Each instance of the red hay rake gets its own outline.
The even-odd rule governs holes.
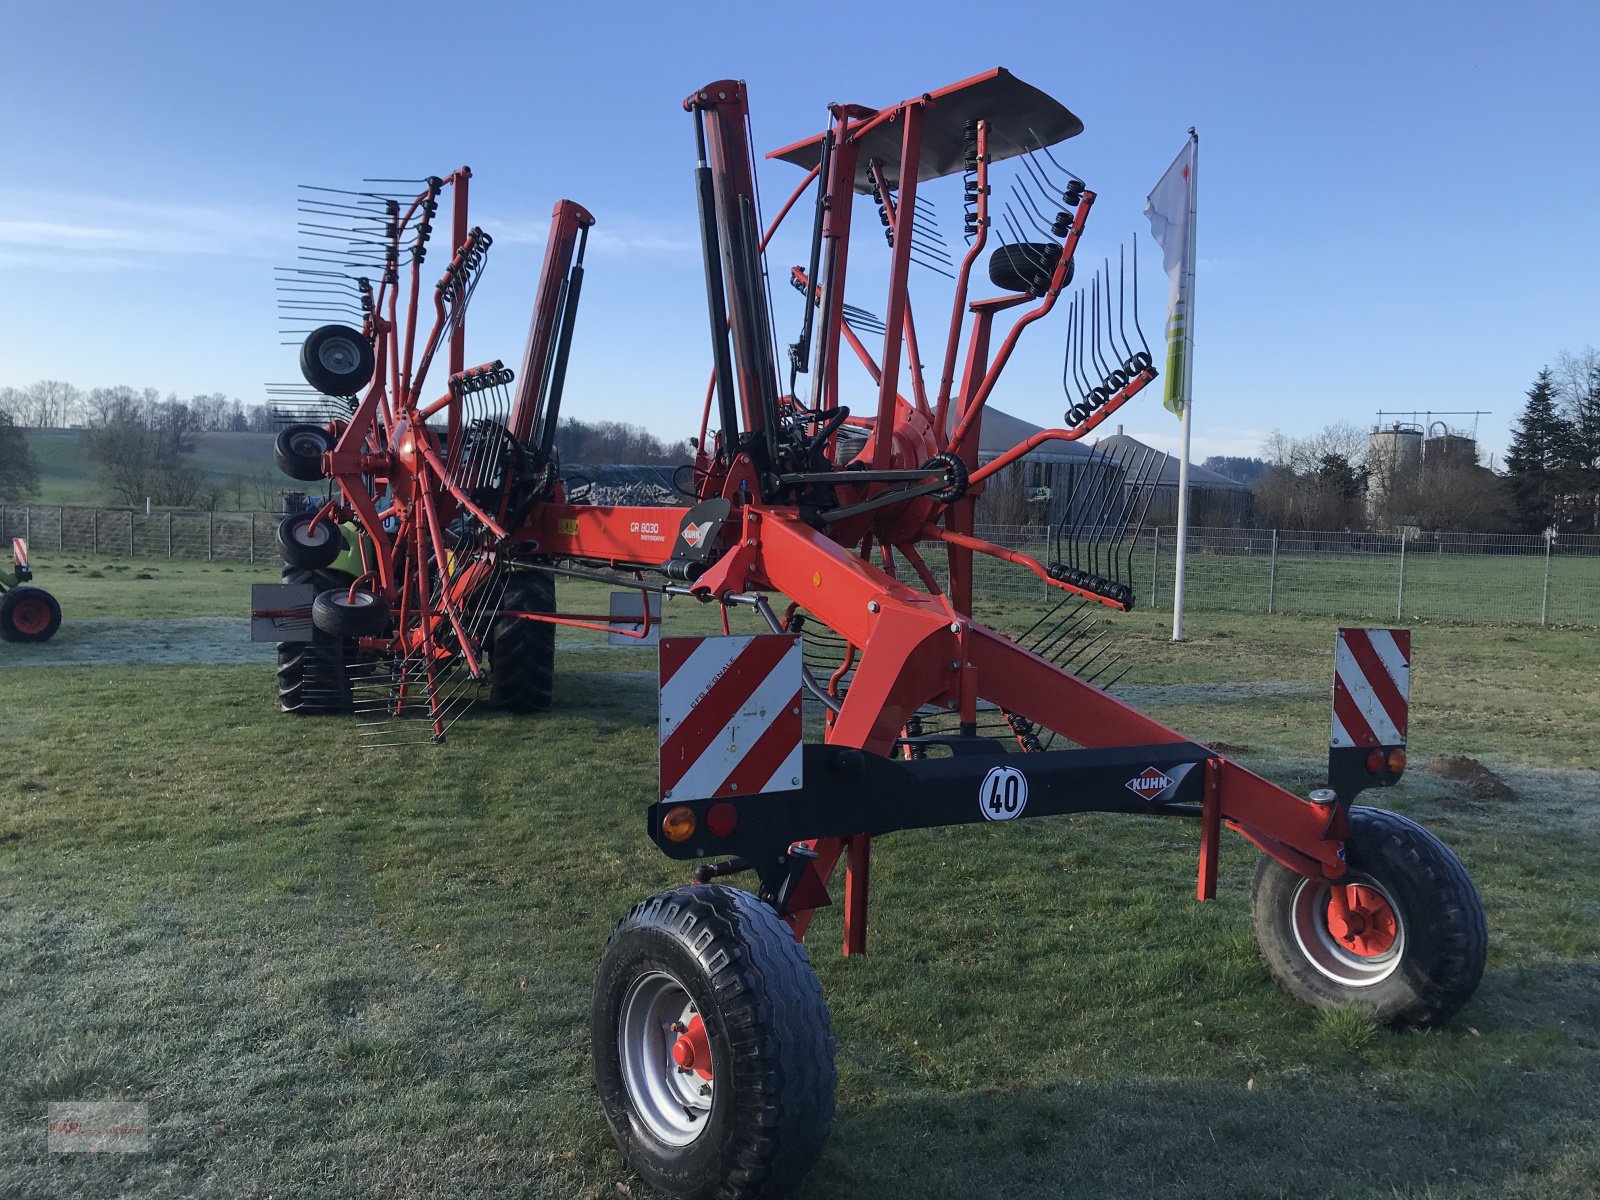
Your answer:
[[[693,862],[695,883],[647,899],[622,919],[605,950],[593,992],[593,1056],[601,1101],[627,1161],[668,1195],[774,1196],[794,1185],[821,1152],[833,1111],[833,1048],[826,1007],[800,941],[843,865],[844,953],[865,951],[873,839],[896,830],[1096,811],[1188,817],[1198,821],[1198,897],[1214,895],[1220,831],[1230,827],[1264,852],[1252,899],[1257,939],[1269,968],[1291,993],[1316,1005],[1360,1004],[1393,1026],[1433,1026],[1468,1000],[1484,968],[1482,904],[1463,868],[1442,844],[1404,817],[1351,805],[1363,788],[1395,783],[1404,767],[1404,714],[1370,728],[1399,731],[1399,741],[1341,745],[1329,756],[1333,787],[1298,797],[1107,694],[1086,614],[1133,607],[1122,547],[1147,502],[1151,464],[1098,460],[1059,526],[1052,563],[974,536],[974,503],[988,479],[1041,443],[1081,439],[1156,378],[1147,345],[1126,335],[1122,260],[1069,291],[1095,194],[1049,154],[1082,123],[1047,95],[999,69],[883,109],[835,104],[821,134],[773,153],[806,173],[770,228],[761,228],[744,86],[724,79],[689,96],[714,365],[692,471],[692,508],[600,506],[569,496],[552,453],[592,217],[570,201],[557,204],[521,369],[464,365],[464,313],[491,242],[466,219],[468,171],[428,180],[418,195],[351,194],[358,220],[335,256],[332,291],[357,303],[363,327],[322,326],[305,339],[301,366],[318,393],[351,398],[332,419],[291,426],[278,441],[285,470],[334,482],[325,505],[295,526],[307,568],[332,561],[318,530],[353,521],[363,562],[353,582],[316,595],[312,622],[363,664],[360,684],[389,719],[419,714],[439,739],[472,685],[488,684],[495,702],[530,710],[548,705],[554,624],[614,629],[614,619],[556,611],[555,576],[604,579],[649,592],[753,608],[773,633],[743,640],[673,638],[662,646],[662,793],[648,811],[647,831],[667,856]],[[1067,309],[1066,422],[981,465],[977,448],[986,406],[1022,335],[1060,306]],[[812,190],[810,262],[790,272],[804,315],[781,388],[764,246]],[[1020,639],[971,618],[977,555],[1026,569],[1061,599]],[[889,285],[882,317],[845,302],[858,193],[872,197],[889,253]],[[908,276],[915,265],[949,276],[954,290],[929,385]],[[944,243],[922,185],[960,177],[965,250]],[[424,262],[441,194],[452,192],[451,260],[424,303]],[[852,355],[871,381],[865,412],[849,407],[840,367]],[[801,696],[821,706],[824,741],[800,745]],[[974,268],[986,251],[994,297],[972,298]],[[443,389],[426,390],[440,350],[449,357]],[[748,872],[755,892],[715,882]]]

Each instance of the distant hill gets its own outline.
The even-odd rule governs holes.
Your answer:
[[[265,506],[276,509],[276,493],[306,490],[306,485],[278,472],[273,459],[273,435],[269,433],[204,433],[195,436],[195,450],[190,459],[221,492],[220,509],[256,509],[264,506],[266,491],[274,498]],[[26,431],[27,442],[39,468],[40,490],[33,502],[48,505],[110,505],[115,503],[99,485],[94,464],[81,450],[81,430],[35,429]]]

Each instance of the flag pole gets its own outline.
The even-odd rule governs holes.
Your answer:
[[[1185,366],[1182,383],[1182,417],[1174,588],[1173,642],[1184,641],[1183,626],[1187,538],[1189,515],[1189,479],[1192,412],[1193,345],[1198,177],[1198,136],[1193,126],[1188,131],[1193,145],[1190,164],[1187,260],[1183,268],[1188,276],[1188,293],[1184,316],[1183,336],[1189,344],[1184,355]]]

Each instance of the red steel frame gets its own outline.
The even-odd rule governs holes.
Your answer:
[[[715,559],[689,586],[695,597],[724,604],[753,592],[777,593],[846,640],[853,681],[826,721],[826,742],[890,756],[913,713],[931,704],[973,725],[981,699],[1087,748],[1188,743],[1180,734],[971,619],[974,554],[986,554],[1028,568],[1051,586],[1118,608],[1115,602],[1051,577],[1042,562],[973,537],[974,502],[986,479],[1042,442],[1080,438],[1149,383],[1154,371],[1138,373],[1082,426],[1044,431],[982,467],[976,454],[984,409],[1025,330],[1050,314],[1065,285],[1096,195],[1083,191],[1053,273],[1043,291],[967,301],[972,268],[988,242],[989,123],[977,123],[977,234],[959,267],[938,387],[930,402],[915,371],[911,402],[898,392],[902,354],[920,360],[907,284],[922,139],[942,102],[995,77],[993,72],[886,108],[832,107],[826,173],[815,167],[759,240],[753,220],[756,194],[744,86],[729,79],[710,84],[684,101],[701,132],[708,212],[703,212],[715,334],[732,337],[709,391],[695,468],[699,498],[731,502]],[[369,645],[439,662],[457,654],[479,674],[478,648],[460,625],[459,610],[486,573],[507,557],[535,564],[566,560],[642,573],[666,566],[685,510],[674,508],[607,508],[566,502],[558,490],[511,530],[455,487],[430,418],[447,413],[446,444],[461,433],[450,395],[421,404],[429,356],[412,371],[419,287],[413,270],[405,319],[397,317],[398,281],[385,281],[368,327],[381,367],[325,464],[344,495],[325,511],[341,520],[353,515],[375,539],[362,585],[384,593],[399,616],[397,634]],[[1217,754],[1208,759],[1200,838],[1199,897],[1214,895],[1218,833],[1225,824],[1292,869],[1313,878],[1343,878],[1344,805],[1304,800]],[[843,504],[883,503],[828,524],[805,507],[802,487],[782,479],[808,465],[785,461],[779,435],[787,422],[816,427],[841,406],[840,349],[845,341],[856,351],[876,382],[873,416],[850,421],[870,433],[857,461],[876,471],[915,471],[940,452],[959,456],[969,471],[966,493],[944,502],[924,493],[894,500],[896,483],[840,473],[834,493]],[[760,254],[775,228],[813,181],[823,190],[821,265],[816,291],[819,327],[813,403],[778,395]],[[875,362],[843,315],[852,207],[865,134],[885,126],[899,129],[898,158],[874,171],[893,233],[883,346]],[[527,399],[549,364],[561,288],[589,214],[565,200],[556,208],[510,428],[520,441],[534,431]],[[805,884],[793,892],[782,913],[801,937],[843,857],[845,953],[864,950],[871,856],[870,837],[818,840]],[[427,561],[444,561],[443,527],[466,509],[490,532],[478,561],[454,580],[441,605],[430,605]],[[469,249],[465,169],[453,175],[456,246]],[[916,546],[940,543],[948,559],[949,587],[941,591]],[[516,613],[529,619],[605,628],[606,622],[571,614]],[[462,372],[464,327],[457,322],[449,339],[452,378]],[[725,428],[709,443],[704,433],[719,393]],[[897,559],[911,567],[923,589],[897,578]],[[398,536],[380,534],[386,515],[402,519]],[[1002,336],[995,322],[1012,309],[1022,310]],[[820,451],[832,468],[837,434]],[[438,305],[430,345],[446,319]]]

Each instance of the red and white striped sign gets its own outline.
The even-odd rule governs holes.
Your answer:
[[[1410,630],[1401,629],[1345,629],[1340,629],[1337,634],[1331,746],[1338,747],[1389,747],[1405,745],[1408,720],[1410,657]]]
[[[660,642],[660,799],[694,800],[798,789],[802,783],[801,646],[799,635],[769,634],[748,636],[676,637]]]
[[[19,537],[13,539],[13,559],[16,566],[24,568],[28,567],[28,556],[27,543],[25,539]]]

